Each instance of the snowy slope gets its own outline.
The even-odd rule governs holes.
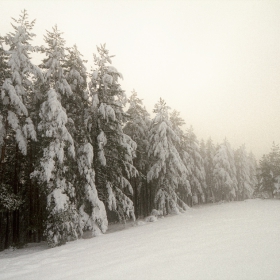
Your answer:
[[[0,253],[0,279],[122,279],[144,280],[149,279],[177,279],[200,280],[221,279],[225,280],[256,279],[280,279],[280,200],[246,200],[248,201],[203,206],[191,209],[185,214],[161,219],[157,222],[134,227],[127,226],[125,230],[117,231],[112,230],[103,236],[71,242],[64,246],[48,249],[43,245],[12,251],[5,251]]]

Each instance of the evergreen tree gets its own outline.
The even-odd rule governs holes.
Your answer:
[[[249,175],[251,184],[255,190],[257,190],[256,189],[258,182],[257,173],[258,167],[257,162],[253,153],[251,152],[250,152],[248,157],[249,171]]]
[[[11,78],[6,78],[2,87],[2,92],[1,94],[3,105],[7,105],[3,108],[2,115],[3,121],[8,120],[8,123],[14,131],[16,140],[18,147],[22,154],[26,155],[27,151],[27,138],[29,137],[34,140],[36,140],[36,133],[32,121],[28,115],[28,110],[27,110],[29,99],[29,94],[32,89],[32,83],[31,78],[32,76],[39,77],[43,80],[42,74],[39,68],[32,63],[30,59],[30,53],[38,50],[38,48],[31,46],[29,42],[35,35],[31,31],[36,21],[29,23],[26,11],[23,12],[18,21],[13,19],[18,26],[12,25],[15,31],[10,33],[4,37],[6,43],[9,47],[8,56],[9,54],[8,63],[11,73]]]
[[[8,56],[7,52],[3,49],[4,38],[0,36],[0,85],[2,86],[6,78],[11,78],[11,76],[10,69],[8,65]]]
[[[223,143],[219,145],[213,160],[214,166],[213,175],[215,195],[215,198],[219,200],[232,200],[236,197],[237,185],[236,174],[236,170],[234,160],[234,155],[233,151],[230,146],[229,142],[225,139]]]
[[[195,201],[193,202],[198,203],[205,202],[205,194],[207,191],[207,186],[205,181],[205,177],[204,162],[202,157],[201,156],[199,148],[199,144],[196,135],[195,135],[192,127],[191,127],[187,130],[186,137],[186,148],[189,155],[188,162],[188,168],[190,171],[190,182],[192,193],[193,196]]]
[[[180,117],[180,113],[175,110],[171,112],[170,117],[170,121],[172,125],[172,127],[174,131],[178,136],[180,141],[177,141],[175,144],[176,148],[178,151],[181,159],[184,164],[186,169],[184,173],[182,173],[182,174],[179,181],[178,190],[178,194],[180,198],[181,199],[186,203],[189,205],[192,205],[192,197],[190,181],[191,169],[190,171],[189,160],[190,156],[187,150],[186,138],[181,126],[185,124],[185,121]]]
[[[44,138],[43,148],[43,155],[38,166],[33,173],[33,177],[36,177],[41,185],[42,191],[47,197],[47,210],[48,214],[46,224],[46,229],[45,233],[48,243],[51,247],[64,244],[67,240],[76,239],[80,233],[77,209],[75,203],[75,190],[72,183],[68,180],[69,176],[69,167],[68,162],[70,157],[75,158],[74,142],[66,127],[67,120],[67,116],[57,97],[55,90],[50,89],[47,94],[47,100],[42,103],[40,115],[41,121],[38,128]]]
[[[155,106],[153,111],[156,115],[152,121],[149,133],[149,141],[148,154],[151,164],[147,176],[148,182],[152,181],[155,188],[155,204],[160,211],[163,211],[164,214],[169,213],[172,211],[179,213],[179,211],[184,211],[187,207],[185,203],[179,198],[176,192],[182,175],[187,172],[186,168],[180,157],[180,156],[175,144],[181,140],[172,128],[172,125],[170,121],[168,112],[169,108],[166,104],[164,100],[160,98],[159,102]]]
[[[65,58],[64,40],[62,39],[61,34],[55,25],[52,32],[47,31],[47,35],[45,39],[47,46],[44,50],[47,57],[43,60],[41,67],[45,70],[45,82],[41,87],[43,94],[43,101],[40,111],[40,122],[38,127],[42,140],[41,147],[42,155],[37,164],[36,169],[32,176],[38,179],[41,185],[41,193],[47,197],[47,216],[45,233],[49,246],[55,246],[63,244],[68,240],[75,239],[82,234],[78,211],[76,207],[76,193],[73,185],[74,181],[73,166],[76,152],[75,151],[74,141],[66,126],[68,121],[67,114],[61,103],[67,104],[69,96],[73,94],[71,88],[66,79],[64,66]]]
[[[259,182],[260,180],[258,187],[256,191],[261,195],[265,195],[266,192],[268,196],[273,197],[274,187],[273,173],[272,173],[268,155],[263,155],[262,159],[260,160],[259,175]]]
[[[11,197],[23,197],[28,190],[28,181],[26,180],[29,176],[30,172],[29,166],[25,157],[30,149],[30,142],[37,140],[36,132],[30,113],[32,109],[32,101],[34,93],[33,82],[38,79],[44,80],[42,74],[39,68],[32,63],[30,57],[31,53],[40,49],[32,46],[30,42],[35,35],[31,31],[36,21],[29,22],[27,13],[24,9],[18,20],[13,19],[14,23],[12,26],[14,31],[7,34],[4,38],[5,44],[9,47],[8,51],[1,50],[4,69],[1,76],[2,84],[0,107],[1,108],[0,121],[0,148],[1,152],[0,163],[0,182],[10,186],[5,189],[10,191]],[[29,226],[26,223],[30,201],[29,197],[20,200],[26,202],[21,207],[21,212],[18,208],[13,210],[11,218],[7,213],[7,223],[6,246],[11,242],[15,245],[26,242],[25,229]],[[12,240],[8,241],[9,229],[9,224],[12,220]],[[8,67],[6,67],[6,57]]]
[[[206,150],[204,163],[205,165],[206,183],[208,191],[208,199],[213,202],[215,201],[214,190],[213,172],[214,168],[214,162],[213,162],[215,154],[215,147],[211,138],[209,138],[206,143]]]
[[[82,229],[91,230],[93,236],[98,235],[100,231],[104,233],[107,229],[108,225],[107,217],[104,204],[99,199],[95,183],[95,173],[93,167],[93,147],[90,143],[90,135],[87,126],[88,117],[90,117],[87,84],[86,80],[87,78],[86,67],[84,66],[85,60],[82,60],[82,56],[75,45],[74,47],[68,49],[64,65],[66,74],[66,79],[71,88],[73,94],[67,99],[66,105],[68,117],[71,121],[68,129],[73,137],[77,154],[77,161],[72,164],[72,169],[75,175],[72,179],[72,182],[75,188],[77,203],[77,209],[79,209],[80,217],[80,222]]]
[[[237,188],[236,197],[238,200],[252,197],[254,190],[254,186],[251,181],[250,174],[250,167],[248,157],[246,151],[245,145],[242,145],[239,149],[235,151],[235,162],[236,170]]]
[[[132,94],[128,100],[129,106],[127,113],[130,116],[124,128],[124,132],[131,137],[133,141],[135,141],[137,145],[136,156],[133,161],[134,166],[135,166],[139,173],[139,176],[131,179],[131,182],[133,187],[134,199],[134,203],[135,213],[136,217],[143,215],[148,216],[150,208],[151,196],[147,184],[146,176],[147,172],[148,164],[147,154],[148,140],[148,130],[150,122],[150,118],[148,112],[142,104],[142,100],[138,98],[136,91],[132,90]]]
[[[137,175],[137,171],[133,164],[133,159],[136,155],[135,153],[137,145],[130,137],[123,132],[123,126],[128,118],[123,109],[126,103],[126,96],[117,79],[122,78],[121,73],[114,67],[110,65],[112,56],[110,56],[105,44],[97,47],[98,55],[94,55],[95,68],[91,74],[91,80],[89,85],[92,103],[91,108],[91,117],[88,122],[88,126],[91,131],[92,144],[94,148],[94,167],[96,174],[96,184],[99,196],[102,201],[107,203],[108,210],[113,211],[119,219],[124,220],[129,217],[135,218],[133,203],[129,196],[133,194],[133,189],[128,179]]]
[[[85,230],[90,230],[93,236],[106,232],[109,221],[140,217],[151,212],[164,214],[182,212],[194,202],[241,199],[250,198],[257,184],[256,161],[252,153],[248,157],[244,145],[234,153],[226,139],[219,147],[214,147],[212,140],[198,142],[192,128],[183,133],[182,127],[185,123],[177,111],[169,112],[169,108],[161,98],[154,108],[155,116],[151,122],[149,115],[135,91],[128,100],[118,81],[123,76],[111,63],[111,58],[105,44],[97,48],[98,54],[94,56],[94,68],[89,76],[86,71],[85,62],[76,45],[71,48],[66,48],[62,33],[55,27],[45,35],[46,47],[35,47],[30,44],[34,36],[32,32],[35,21],[29,22],[27,12],[23,11],[18,20],[13,19],[13,31],[0,39],[0,84],[1,88],[0,105],[0,250],[14,246],[19,246],[27,242],[37,242],[42,240],[44,232],[50,246],[58,246],[82,236]],[[271,152],[262,158],[259,170],[259,183],[255,192],[265,197],[274,197],[280,185],[280,146],[273,144]],[[31,62],[31,53],[39,51],[46,55],[39,68]],[[124,110],[128,101],[130,106],[125,114]]]
[[[202,139],[199,143],[199,152],[201,156],[203,163],[203,167],[205,175],[204,176],[204,181],[205,185],[204,186],[204,202],[208,202],[209,192],[210,191],[206,182],[206,169],[205,171],[206,165],[206,145],[204,139]]]
[[[258,192],[264,195],[265,195],[266,192],[270,197],[274,197],[275,188],[275,184],[277,179],[280,174],[280,150],[278,145],[276,145],[273,141],[273,143],[270,154],[264,155],[260,161],[260,175],[259,173],[260,179],[260,184],[257,191]]]
[[[3,175],[3,169],[2,165],[4,164],[4,160],[5,154],[6,144],[5,142],[6,138],[5,136],[7,132],[8,126],[8,122],[7,117],[4,121],[3,114],[4,113],[1,113],[0,116],[0,182],[2,181]],[[0,38],[0,83],[1,87],[6,79],[10,78],[11,76],[10,70],[8,64],[8,56],[6,52],[3,48],[3,44],[4,40],[1,36]],[[2,94],[1,92],[0,107],[0,112],[5,112],[6,107],[7,103],[2,101],[4,101],[2,98]]]
[[[280,150],[279,145],[278,145],[273,142],[272,146],[271,151],[269,154],[269,160],[271,167],[272,175],[274,179],[280,175]]]
[[[204,139],[200,139],[202,140],[199,142],[199,148],[200,154],[203,160],[205,161],[206,157],[206,145]]]
[[[58,30],[57,26],[53,26],[52,31],[47,31],[47,35],[43,37],[48,46],[44,48],[44,52],[46,57],[43,62],[40,66],[45,70],[44,77],[45,75],[46,84],[45,82],[46,87],[45,91],[48,92],[50,88],[53,88],[57,94],[59,99],[61,102],[62,106],[66,107],[64,103],[67,103],[67,98],[72,95],[72,91],[70,86],[68,82],[67,82],[64,64],[66,59],[65,48],[65,41],[62,37],[63,33]]]

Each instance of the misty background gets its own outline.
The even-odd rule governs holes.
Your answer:
[[[192,125],[195,133],[199,139],[212,138],[215,143],[220,142],[226,137],[235,149],[245,143],[248,151],[252,151],[259,160],[264,153],[269,153],[273,141],[279,144],[280,128],[280,34],[280,1],[140,1],[69,1],[1,0],[1,14],[0,36],[12,31],[11,17],[17,18],[23,9],[27,10],[30,20],[37,19],[33,31],[37,36],[32,45],[45,45],[43,35],[56,24],[66,40],[66,46],[70,47],[76,44],[86,60],[88,72],[93,64],[93,53],[96,53],[96,45],[105,43],[111,54],[117,55],[113,60],[113,64],[123,75],[122,87],[129,97],[134,88],[150,113],[161,96],[172,109],[179,111],[186,122],[186,128]]]

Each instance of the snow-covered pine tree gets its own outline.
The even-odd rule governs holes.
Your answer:
[[[203,166],[205,174],[204,178],[205,184],[204,198],[205,202],[208,201],[209,193],[209,189],[206,183],[206,173],[205,169],[206,165],[206,145],[204,139],[200,139],[202,140],[199,143],[199,152],[203,161]]]
[[[124,220],[130,217],[134,218],[134,209],[132,200],[128,197],[133,194],[133,189],[128,179],[137,175],[137,171],[133,164],[137,145],[130,137],[123,132],[123,126],[127,117],[123,109],[126,103],[126,96],[117,79],[122,78],[121,73],[114,67],[110,65],[112,56],[111,57],[105,45],[97,46],[98,55],[94,55],[95,68],[91,74],[91,79],[89,86],[92,103],[91,108],[92,115],[88,122],[88,127],[91,131],[92,144],[94,148],[94,167],[96,174],[96,182],[99,198],[108,205],[108,210],[115,212],[120,220]],[[111,214],[107,217],[111,218]]]
[[[262,197],[273,197],[274,191],[274,182],[273,173],[271,169],[271,165],[269,160],[269,156],[270,155],[267,154],[263,155],[259,163],[259,182],[258,186],[256,190],[256,194]]]
[[[39,159],[42,153],[42,137],[40,133],[38,133],[38,125],[40,121],[39,115],[40,111],[40,107],[42,103],[44,90],[42,90],[45,86],[43,81],[40,79],[34,80],[32,87],[33,87],[33,91],[29,98],[29,115],[33,123],[34,127],[36,131],[37,141],[28,140],[28,145],[27,156],[23,158],[23,162],[26,167],[27,172],[24,172],[24,176],[23,180],[25,181],[27,186],[26,195],[25,201],[28,201],[28,207],[27,209],[29,213],[28,218],[23,220],[29,225],[26,224],[26,228],[28,231],[28,242],[39,242],[43,239],[43,235],[44,227],[43,223],[45,211],[45,196],[40,195],[39,186],[30,176],[34,170]]]
[[[2,86],[1,98],[4,106],[3,110],[1,113],[3,119],[2,121],[8,120],[8,123],[14,131],[16,140],[18,147],[22,154],[26,155],[27,151],[27,137],[36,140],[36,133],[32,121],[28,115],[28,96],[32,88],[32,82],[31,78],[34,77],[43,79],[41,71],[38,67],[31,62],[30,53],[40,50],[39,48],[31,46],[30,42],[35,35],[31,31],[36,21],[29,23],[26,11],[24,10],[20,16],[19,20],[14,20],[17,26],[12,24],[14,31],[8,34],[4,37],[5,43],[9,46],[9,50],[7,51],[8,57],[8,63],[11,73],[11,78],[6,78]]]
[[[214,166],[213,173],[213,177],[215,197],[218,201],[223,200],[231,200],[235,199],[236,195],[237,187],[236,170],[234,160],[234,155],[233,151],[230,146],[229,142],[225,139],[223,143],[219,145],[213,160]]]
[[[65,48],[65,41],[62,37],[63,33],[59,31],[56,25],[52,29],[52,31],[47,31],[47,35],[44,36],[44,39],[47,44],[47,47],[45,47],[43,52],[45,53],[46,57],[43,61],[43,63],[39,66],[45,70],[44,75],[46,80],[45,84],[47,88],[46,92],[51,88],[53,88],[57,94],[60,101],[62,105],[66,107],[64,103],[67,103],[67,98],[72,95],[72,91],[70,86],[67,81],[66,77],[64,64],[66,59]]]
[[[76,142],[80,144],[87,142],[89,135],[87,131],[85,120],[88,114],[87,112],[89,105],[89,94],[87,88],[87,74],[85,64],[87,61],[83,60],[81,54],[78,50],[76,44],[71,48],[67,48],[67,53],[63,59],[63,69],[65,76],[65,78],[71,89],[72,93],[67,98],[63,98],[65,108],[67,112],[68,119],[72,120],[67,124],[68,128]]]
[[[75,158],[74,142],[66,127],[67,119],[66,113],[58,99],[57,94],[54,89],[50,89],[47,93],[47,99],[43,103],[41,107],[40,117],[41,121],[38,128],[44,138],[43,149],[43,155],[38,166],[33,173],[33,177],[36,177],[41,185],[42,190],[47,196],[47,209],[48,215],[46,223],[46,229],[45,233],[49,246],[53,247],[64,243],[69,240],[76,239],[80,233],[78,214],[75,203],[75,190],[71,182],[68,181],[69,173],[69,165],[67,161],[69,157]]]
[[[203,160],[205,161],[206,155],[206,145],[204,139],[200,139],[202,140],[199,142],[199,148],[200,154]]]
[[[269,154],[269,161],[271,166],[271,170],[273,174],[273,177],[274,179],[280,175],[280,149],[278,144],[275,144],[274,141],[272,145],[271,152]]]
[[[77,206],[80,216],[80,222],[82,230],[91,230],[93,236],[97,235],[100,231],[104,233],[107,229],[108,223],[104,204],[99,200],[95,182],[95,173],[93,167],[93,147],[90,143],[90,135],[87,128],[87,123],[90,116],[89,105],[89,95],[87,89],[87,77],[86,68],[84,64],[86,61],[82,59],[82,56],[78,50],[76,45],[68,50],[65,61],[64,66],[66,70],[66,79],[71,88],[73,94],[68,98],[66,106],[68,114],[68,119],[71,118],[71,124],[67,127],[73,137],[77,154],[76,156],[77,164],[73,164],[72,169],[74,172],[73,183],[76,192]]]
[[[207,191],[207,186],[205,180],[204,161],[200,154],[199,143],[195,134],[194,133],[192,126],[186,131],[185,138],[185,143],[187,152],[189,156],[188,161],[188,170],[190,170],[190,174],[189,179],[191,187],[191,191],[193,196],[193,203],[200,203],[205,202],[205,194]]]
[[[252,197],[254,190],[254,186],[251,181],[250,174],[250,167],[245,145],[242,145],[240,148],[235,151],[235,160],[236,172],[237,186],[236,199],[239,200],[243,200],[247,198],[252,198]]]
[[[38,128],[42,141],[42,155],[32,176],[39,180],[42,193],[47,196],[47,216],[45,234],[51,247],[63,244],[67,241],[78,238],[82,233],[81,224],[79,220],[79,214],[76,205],[76,193],[73,184],[73,180],[74,176],[72,168],[75,156],[75,150],[74,141],[66,126],[68,121],[67,114],[61,103],[67,104],[68,97],[72,94],[72,90],[66,79],[65,72],[63,65],[65,59],[64,40],[55,25],[52,32],[47,31],[47,35],[45,39],[47,46],[44,50],[47,57],[43,60],[41,67],[44,69],[45,81],[41,88],[43,92],[43,101],[40,111],[40,121]]]
[[[160,98],[159,102],[155,106],[153,111],[156,115],[153,119],[151,123],[148,140],[149,138],[148,154],[150,163],[150,167],[147,176],[148,183],[149,181],[154,189],[155,197],[154,201],[157,209],[161,211],[165,214],[172,212],[178,213],[187,209],[187,205],[182,201],[181,201],[176,192],[181,178],[183,174],[187,173],[186,168],[180,157],[178,150],[176,149],[176,145],[180,140],[178,136],[172,127],[172,123],[170,121],[168,112],[170,108],[166,104],[164,100]]]
[[[254,189],[255,192],[258,182],[257,173],[258,167],[256,159],[253,153],[251,152],[250,151],[248,158],[249,170],[250,178],[250,182]]]
[[[0,165],[0,179],[2,182],[12,186],[13,194],[18,197],[24,193],[28,192],[28,182],[26,180],[30,173],[29,165],[24,157],[30,149],[29,141],[37,141],[36,132],[32,119],[29,114],[32,109],[32,100],[34,93],[33,82],[39,79],[43,80],[41,70],[31,62],[30,54],[40,49],[31,45],[32,38],[36,35],[31,32],[36,21],[29,22],[27,13],[24,9],[18,20],[14,19],[13,32],[8,33],[4,38],[5,43],[8,49],[5,53],[8,59],[7,63],[9,70],[8,77],[4,72],[4,81],[1,85],[1,97],[0,101],[1,105],[0,120],[1,131],[0,148],[1,152]],[[13,238],[12,242],[15,244],[26,242],[24,234],[20,236],[21,228],[28,228],[27,220],[29,215],[28,211],[30,200],[26,197],[23,208],[14,210],[12,214],[12,233]],[[8,229],[11,226],[7,225]]]
[[[6,233],[7,226],[11,226],[7,224],[7,217],[9,216],[8,209],[11,205],[17,205],[17,203],[14,203],[13,195],[13,191],[11,190],[11,186],[3,184],[4,171],[1,164],[4,164],[4,157],[5,153],[6,143],[4,144],[5,137],[7,126],[5,129],[5,123],[2,122],[3,118],[1,114],[0,119],[0,209],[1,214],[0,217],[0,251],[4,250],[4,249],[9,246],[5,244],[8,237]],[[3,39],[4,38],[0,37],[0,85],[2,85],[5,79],[10,75],[8,66],[7,61],[8,58],[6,53],[3,48]],[[4,108],[3,102],[0,102],[0,112],[2,112]],[[6,127],[8,124],[6,120]],[[6,200],[8,203],[5,204]],[[3,159],[2,157],[3,154]]]
[[[213,188],[214,190],[213,173],[214,165],[213,161],[215,154],[215,147],[211,138],[209,138],[206,143],[206,148],[204,164],[205,169],[206,181],[207,188],[208,192],[208,201],[210,201],[215,202],[215,198]]]
[[[259,168],[259,172],[260,182],[257,191],[261,196],[265,197],[269,196],[270,197],[274,197],[275,187],[275,181],[278,176],[280,176],[280,152],[279,145],[277,145],[273,142],[272,146],[271,151],[269,154],[265,154],[260,161]]]
[[[147,182],[146,178],[148,163],[147,157],[148,135],[148,130],[150,122],[150,118],[148,113],[146,109],[143,105],[141,99],[139,99],[135,90],[133,90],[132,94],[128,100],[129,106],[127,113],[129,116],[128,120],[124,128],[124,132],[131,137],[133,141],[137,143],[136,157],[133,161],[134,166],[135,166],[139,173],[139,176],[131,178],[131,182],[133,187],[134,199],[134,206],[136,218],[143,215],[148,216],[151,210],[150,204],[150,195],[149,190],[147,186]]]
[[[0,100],[0,112],[2,112],[0,115],[0,182],[2,182],[3,175],[4,171],[2,165],[4,165],[4,159],[5,155],[6,143],[5,142],[7,138],[5,136],[7,133],[8,125],[8,121],[6,117],[5,121],[3,117],[3,113],[5,110],[6,106],[7,105],[3,103],[2,97]],[[11,77],[10,68],[9,70],[8,61],[8,56],[6,52],[3,47],[4,38],[0,37],[0,85],[2,86],[4,82],[6,79]]]
[[[174,144],[176,148],[179,153],[180,157],[186,168],[185,172],[181,175],[179,182],[177,193],[181,200],[185,203],[192,205],[192,198],[191,187],[189,179],[190,179],[191,170],[188,169],[188,160],[190,156],[187,151],[186,143],[185,141],[186,139],[183,131],[181,127],[185,124],[185,121],[180,117],[180,113],[178,111],[174,110],[173,110],[170,115],[170,121],[172,125],[172,128],[176,134],[177,135],[178,135],[180,141],[175,142]]]
[[[1,35],[0,38],[0,85],[2,86],[6,78],[11,78],[10,69],[8,65],[8,55],[6,51],[5,51],[3,46],[4,40],[4,39]]]

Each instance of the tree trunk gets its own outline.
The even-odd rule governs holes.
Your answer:
[[[15,245],[19,243],[19,212],[20,211],[17,210],[13,211],[13,244],[15,244]],[[18,187],[18,146],[16,143],[15,155],[15,159],[14,174],[13,189],[15,194],[17,195],[19,190]]]
[[[9,237],[10,229],[9,231],[10,223],[10,214],[8,210],[6,213],[6,228],[5,239],[4,248],[7,249],[8,249],[10,244]]]
[[[4,212],[0,211],[0,250],[1,252],[4,248],[4,244],[5,242],[4,237],[5,239],[4,226]]]

